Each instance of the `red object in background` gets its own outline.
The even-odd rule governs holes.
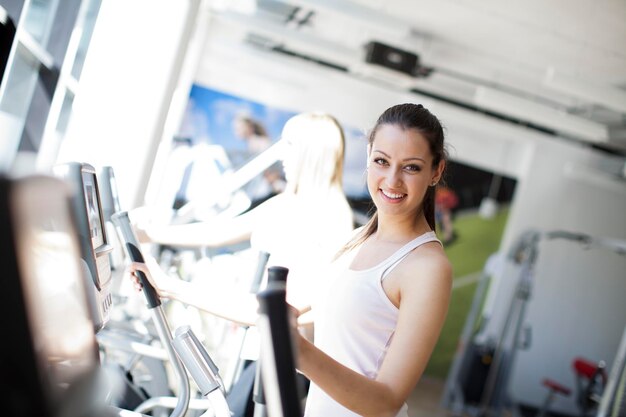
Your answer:
[[[435,205],[451,210],[455,208],[459,204],[459,199],[456,193],[452,190],[446,187],[441,187],[436,190],[435,199]]]

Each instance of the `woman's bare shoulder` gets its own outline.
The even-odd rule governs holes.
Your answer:
[[[412,251],[398,267],[401,276],[407,277],[406,281],[410,283],[428,281],[432,281],[447,286],[451,284],[453,273],[452,266],[446,254],[441,245],[437,242],[429,242]],[[419,280],[414,279],[419,276]]]

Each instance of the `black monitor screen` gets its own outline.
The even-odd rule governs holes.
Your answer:
[[[85,199],[87,205],[90,234],[93,248],[95,249],[105,244],[102,222],[100,214],[100,204],[98,198],[99,195],[96,183],[96,177],[94,173],[82,171],[82,174]]]

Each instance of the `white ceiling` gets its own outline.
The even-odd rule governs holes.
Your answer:
[[[620,0],[351,0],[297,0],[287,1],[265,0],[212,1],[217,20],[238,24],[244,34],[240,40],[271,52],[288,51],[315,64],[315,60],[340,66],[355,76],[380,79],[457,104],[596,145],[621,154],[626,154],[626,0]],[[365,45],[372,39],[419,55],[421,65],[433,69],[429,77],[416,78],[365,63]]]

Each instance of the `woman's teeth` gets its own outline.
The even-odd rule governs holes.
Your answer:
[[[381,190],[384,195],[389,198],[394,199],[399,199],[405,196],[403,195],[405,194],[398,194],[389,192],[382,190]]]

